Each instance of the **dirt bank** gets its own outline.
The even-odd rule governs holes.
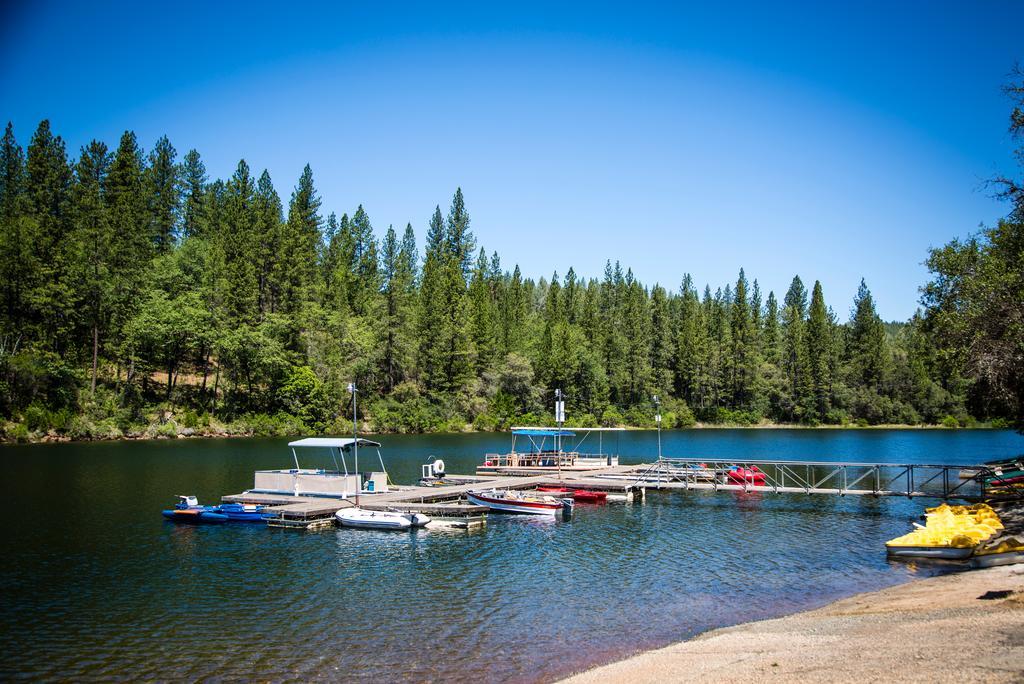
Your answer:
[[[814,682],[854,681],[987,682],[1024,682],[1024,564],[971,571],[927,579],[852,597],[814,611],[712,631],[687,641],[584,672],[564,681],[575,684],[618,682],[759,682],[764,680]],[[981,599],[989,592],[996,592],[995,598]]]

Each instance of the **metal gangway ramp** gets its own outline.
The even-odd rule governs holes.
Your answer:
[[[664,457],[652,464],[641,466],[632,474],[614,476],[620,478],[635,477],[637,485],[660,489],[758,492],[917,497],[974,499],[986,496],[986,483],[992,474],[988,468],[978,465],[880,463],[829,461],[752,460],[727,460]],[[744,475],[744,471],[764,475]]]

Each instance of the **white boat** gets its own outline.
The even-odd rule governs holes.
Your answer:
[[[334,516],[342,527],[385,530],[408,530],[413,526],[413,522],[405,515],[400,513],[387,511],[374,511],[353,507],[339,509]]]
[[[467,492],[467,498],[472,504],[484,506],[493,511],[522,514],[555,516],[559,511],[571,511],[573,503],[572,499],[559,499],[551,496],[531,494],[512,490],[492,490],[476,492]]]
[[[431,518],[423,513],[415,512],[408,512],[404,513],[400,513],[407,519],[408,519],[413,527],[424,527],[431,522]]]

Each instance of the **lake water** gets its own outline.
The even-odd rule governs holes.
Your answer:
[[[579,506],[571,521],[492,516],[484,531],[393,533],[336,529],[306,533],[251,526],[175,526],[159,516],[178,494],[197,494],[205,503],[250,487],[255,469],[288,466],[286,439],[239,439],[11,446],[0,447],[0,479],[4,483],[6,518],[0,543],[0,679],[206,679],[434,681],[545,681],[728,624],[789,613],[942,570],[886,561],[883,541],[906,532],[928,500],[696,492],[650,493],[643,505]],[[974,463],[1024,452],[1024,437],[1005,431],[691,430],[662,433],[666,456],[943,463]],[[444,457],[450,473],[470,473],[486,452],[506,449],[507,435],[383,436],[385,461],[396,483],[413,483],[428,455]],[[655,432],[627,432],[617,442],[623,462],[638,462],[656,455]]]

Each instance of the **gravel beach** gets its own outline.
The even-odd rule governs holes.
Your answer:
[[[564,681],[574,684],[618,682],[757,682],[766,680],[812,682],[854,681],[987,682],[1024,682],[1024,564],[964,572],[922,580],[848,598],[809,612],[715,630],[683,642],[580,673]]]

